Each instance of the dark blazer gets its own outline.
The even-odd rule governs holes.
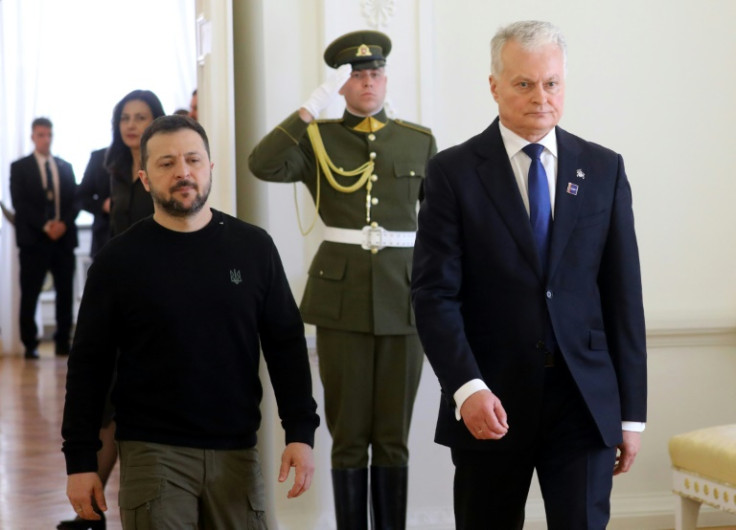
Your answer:
[[[496,121],[483,132],[464,143],[441,152],[429,162],[419,217],[419,228],[414,256],[412,294],[419,336],[443,390],[435,441],[455,448],[488,450],[528,445],[541,410],[544,378],[544,356],[537,345],[544,340],[546,320],[549,313],[559,349],[607,446],[613,446],[622,440],[621,421],[646,421],[646,348],[639,261],[633,220],[631,192],[620,155],[557,128],[558,166],[554,220],[551,237],[548,275],[544,279],[529,220]],[[508,414],[509,433],[498,442],[477,441],[455,417],[454,391],[475,377],[484,380],[501,401]]]
[[[10,192],[15,211],[15,224],[16,240],[18,247],[28,247],[36,244],[47,238],[43,230],[46,220],[45,213],[46,199],[41,177],[41,171],[33,154],[11,163]],[[58,157],[54,157],[59,172],[59,188],[60,220],[66,224],[67,230],[58,243],[67,249],[72,250],[78,245],[75,221],[78,211],[75,204],[76,183],[72,167],[69,163]]]
[[[110,215],[102,210],[102,205],[110,196],[110,175],[104,164],[107,148],[103,148],[92,152],[81,182],[78,187],[76,192],[78,207],[92,213],[94,217],[92,228],[92,240],[90,254],[93,258],[110,237]]]

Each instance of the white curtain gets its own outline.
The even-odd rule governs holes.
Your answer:
[[[147,89],[157,93],[167,113],[189,106],[191,93],[196,87],[195,29],[195,1],[188,0],[0,0],[0,200],[10,207],[9,184],[9,167],[11,162],[31,152],[30,125],[33,119],[40,116],[50,117],[54,125],[53,153],[72,163],[77,179],[81,180],[90,152],[110,144],[112,108],[125,94],[135,89]],[[18,294],[17,255],[12,227],[4,220],[0,220],[0,339],[3,353],[20,351],[17,320]],[[81,214],[78,223],[84,223],[89,220]]]

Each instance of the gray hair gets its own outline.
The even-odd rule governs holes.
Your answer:
[[[563,55],[563,65],[566,73],[567,65],[567,51],[566,42],[559,28],[548,22],[540,21],[519,21],[506,26],[499,29],[491,41],[491,75],[499,75],[503,69],[503,63],[501,57],[501,53],[506,43],[511,40],[515,40],[526,50],[534,50],[550,44],[558,45]]]

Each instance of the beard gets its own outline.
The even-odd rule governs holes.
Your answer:
[[[185,217],[193,215],[199,212],[206,203],[211,190],[212,180],[211,175],[202,193],[200,193],[199,187],[195,181],[189,180],[184,180],[180,181],[168,190],[168,198],[158,191],[152,188],[150,193],[153,201],[161,207],[168,214],[175,217]],[[191,187],[196,194],[192,202],[188,205],[174,198],[173,193],[182,187]]]

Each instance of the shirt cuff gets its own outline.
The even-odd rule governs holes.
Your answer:
[[[490,390],[483,380],[479,379],[473,379],[461,386],[453,395],[454,400],[456,404],[455,415],[458,421],[462,419],[460,411],[464,402],[468,398],[474,393],[480,390]]]
[[[627,431],[638,432],[642,432],[645,430],[646,424],[642,422],[622,421],[622,430]]]

